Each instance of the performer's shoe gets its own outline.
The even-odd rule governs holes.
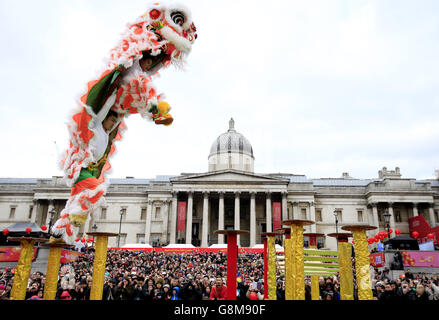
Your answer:
[[[168,117],[160,117],[154,120],[155,124],[171,125],[173,121],[173,120],[172,116],[168,114],[170,116]]]

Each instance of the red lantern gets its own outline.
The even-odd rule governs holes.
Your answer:
[[[395,232],[396,235],[400,235],[401,233],[402,232],[398,229],[396,229]]]
[[[426,236],[430,239],[434,239],[434,234],[430,233]]]
[[[393,229],[390,228],[388,231],[390,235],[391,234],[393,233]]]
[[[377,237],[373,240],[377,243],[379,242],[379,238]]]
[[[389,236],[387,232],[385,232],[384,235],[385,238],[389,238],[387,237]]]
[[[32,228],[29,227],[25,229],[25,232],[29,234],[30,232],[31,234]]]
[[[384,234],[380,234],[379,237],[380,240],[383,240],[384,238]]]
[[[419,237],[419,233],[416,231],[415,230],[412,234],[412,237],[416,239]]]
[[[2,233],[6,236],[10,231],[8,230],[10,229],[5,228],[7,229],[3,229]]]
[[[42,228],[41,229],[44,231],[48,230],[46,229],[48,228],[44,225],[40,227]]]

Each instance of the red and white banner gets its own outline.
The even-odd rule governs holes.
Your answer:
[[[384,267],[385,261],[385,257],[383,252],[379,252],[381,253],[370,254],[369,258],[370,260],[370,265],[374,266],[375,267]]]
[[[279,202],[273,202],[272,206],[273,210],[273,232],[276,232],[277,229],[281,228],[281,203]]]
[[[178,210],[177,227],[177,231],[185,231],[186,223],[186,202],[184,201],[179,201],[178,204]]]
[[[19,247],[0,247],[0,262],[17,262],[19,259],[20,255],[21,247],[17,246]],[[38,247],[34,247],[33,249],[33,253],[32,262],[36,259]]]

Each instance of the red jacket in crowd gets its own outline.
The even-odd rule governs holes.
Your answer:
[[[211,290],[210,299],[211,300],[217,299],[218,300],[226,300],[227,288],[224,284],[222,287],[218,289],[216,286],[213,286]]]

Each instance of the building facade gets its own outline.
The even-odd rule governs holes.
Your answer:
[[[315,221],[313,225],[305,227],[307,232],[328,234],[336,231],[334,211],[338,212],[338,231],[345,224],[364,223],[377,226],[381,232],[386,228],[383,215],[386,211],[391,214],[390,227],[400,229],[403,235],[409,233],[408,219],[422,214],[432,228],[439,224],[439,180],[419,180],[401,177],[400,168],[379,170],[377,178],[365,179],[354,179],[344,172],[340,178],[309,179],[304,175],[281,173],[254,173],[254,156],[251,144],[243,135],[235,131],[233,118],[229,124],[229,130],[218,137],[212,145],[208,160],[208,173],[184,173],[174,176],[158,176],[153,179],[138,179],[131,177],[123,179],[110,179],[111,184],[105,197],[107,204],[98,209],[87,221],[80,233],[91,232],[94,228],[98,231],[120,233],[120,246],[130,243],[168,244],[185,243],[203,247],[227,243],[223,235],[216,235],[214,230],[232,228],[250,231],[248,235],[241,235],[238,240],[241,247],[251,247],[262,243],[261,233],[273,231],[273,208],[275,203],[281,207],[281,220],[294,219],[305,219]],[[33,222],[49,227],[51,218],[55,222],[68,199],[70,191],[60,176],[49,179],[0,178],[0,230],[16,222]],[[185,203],[186,210],[183,230],[178,231],[178,205],[181,201]],[[323,237],[318,240],[322,247],[336,249],[335,238]],[[117,246],[118,237],[109,238],[109,246]]]

